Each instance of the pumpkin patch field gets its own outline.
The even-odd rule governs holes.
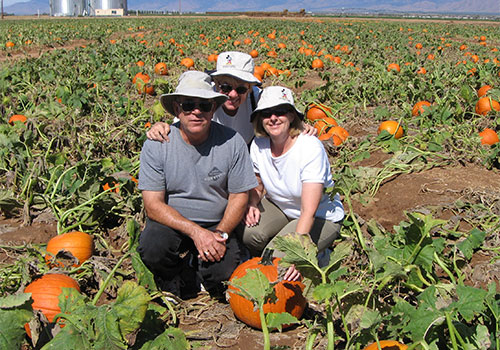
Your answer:
[[[167,17],[2,19],[0,29],[0,349],[430,349],[500,349],[500,26],[498,22],[397,20],[327,17],[283,18]],[[340,194],[347,215],[327,266],[319,265],[315,244],[292,233],[277,241],[276,248],[287,253],[276,265],[249,261],[229,283],[229,302],[212,299],[203,291],[195,299],[181,300],[158,289],[135,249],[146,218],[137,184],[140,151],[148,128],[156,122],[172,120],[159,103],[159,95],[174,91],[180,73],[190,69],[215,70],[217,53],[236,50],[252,54],[262,86],[283,85],[294,91],[298,107],[306,113],[305,122],[314,126],[329,155],[335,186],[327,192]],[[306,279],[294,285],[281,282],[282,270],[294,263]]]

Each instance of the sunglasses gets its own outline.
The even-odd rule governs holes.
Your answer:
[[[259,114],[262,118],[268,118],[272,116],[273,115],[279,116],[283,116],[290,112],[291,112],[291,108],[287,107],[279,107],[275,108],[271,108],[260,111]]]
[[[179,103],[179,104],[181,108],[184,112],[190,112],[197,108],[198,109],[202,112],[210,112],[212,109],[214,104],[213,101],[208,100],[204,100],[197,102],[193,100],[186,100],[186,101]]]
[[[234,89],[232,85],[225,83],[219,85],[219,89],[224,93],[229,93],[233,90],[235,90],[240,96],[248,91],[248,88],[244,86],[239,86],[235,88]]]

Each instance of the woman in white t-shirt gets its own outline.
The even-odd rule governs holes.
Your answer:
[[[244,221],[246,225],[243,234],[243,241],[253,255],[260,255],[266,247],[272,246],[271,240],[277,235],[282,235],[292,232],[309,235],[320,253],[330,248],[333,242],[339,234],[344,214],[344,209],[337,193],[332,200],[323,190],[334,185],[332,178],[327,154],[320,140],[315,137],[301,133],[303,126],[303,114],[295,108],[292,93],[289,89],[277,86],[264,88],[257,106],[251,117],[256,137],[249,148],[255,172],[260,186],[250,191],[249,203]],[[290,268],[284,279],[292,280],[300,278],[300,274],[295,270]]]

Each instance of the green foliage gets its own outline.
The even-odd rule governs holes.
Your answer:
[[[117,299],[108,305],[94,306],[86,302],[86,298],[72,289],[64,288],[59,298],[60,302],[61,312],[58,316],[65,320],[65,327],[49,342],[42,349],[127,349],[127,343],[126,336],[133,332],[139,327],[145,316],[150,298],[145,289],[128,280],[118,291]]]
[[[19,295],[8,295],[4,297],[0,297],[0,349],[19,349],[24,342],[26,332],[23,325],[28,322],[32,317],[33,313],[31,307],[32,301],[29,294],[21,294]]]

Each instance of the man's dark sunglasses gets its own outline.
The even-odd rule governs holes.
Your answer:
[[[281,116],[285,115],[289,112],[291,112],[291,108],[290,107],[280,106],[282,107],[271,108],[260,111],[259,114],[262,118],[268,118],[272,116],[272,115]]]
[[[220,84],[219,87],[220,91],[221,91],[226,94],[230,92],[234,89],[240,96],[248,91],[248,88],[244,86],[239,86],[235,88],[229,84],[225,83],[224,84]]]
[[[187,100],[179,104],[184,112],[188,112],[192,111],[196,108],[203,112],[209,112],[212,110],[213,106],[213,101],[208,100],[204,100],[197,102],[193,100]]]

